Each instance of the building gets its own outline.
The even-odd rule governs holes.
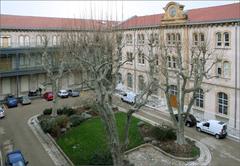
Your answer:
[[[121,69],[119,76],[126,87],[131,91],[138,92],[142,89],[144,83],[147,79],[147,62],[145,58],[147,55],[147,43],[149,35],[153,35],[158,42],[165,41],[170,48],[175,42],[180,42],[183,48],[182,54],[189,59],[190,47],[204,41],[208,41],[211,48],[219,54],[224,53],[220,63],[217,64],[214,73],[219,76],[210,80],[204,80],[202,88],[199,92],[199,96],[194,105],[192,111],[194,115],[201,119],[216,119],[224,121],[228,124],[228,133],[234,137],[240,138],[240,37],[240,3],[236,3],[227,5],[195,9],[185,11],[183,5],[171,2],[164,8],[165,13],[161,14],[144,16],[135,16],[121,23],[120,28],[124,34],[124,38],[126,42],[126,46],[123,51],[123,59],[133,59],[130,57],[137,56],[134,60],[127,62]],[[52,48],[58,44],[59,40],[59,35],[64,31],[73,27],[80,27],[89,28],[89,20],[78,20],[36,17],[1,15],[1,29],[0,78],[0,93],[2,97],[9,93],[13,93],[18,94],[27,92],[30,88],[35,88],[47,81],[44,72],[41,68],[40,64],[41,58],[39,58],[38,47],[41,43],[43,33],[50,38]],[[81,76],[75,74],[65,77],[62,81],[62,86],[67,87],[78,83]],[[168,64],[169,70],[174,70],[176,66],[174,55],[169,58]],[[154,94],[161,99],[165,96],[159,91]],[[95,20],[93,21],[101,26],[105,23]],[[25,53],[30,51],[31,55],[27,58]],[[176,90],[174,83],[171,90]],[[139,47],[143,50],[139,55]]]

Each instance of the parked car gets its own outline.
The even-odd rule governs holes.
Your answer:
[[[43,94],[43,98],[47,100],[48,101],[54,100],[53,99],[53,93],[51,92],[46,92]]]
[[[38,96],[38,89],[33,89],[28,92],[28,96]]]
[[[31,101],[29,97],[27,96],[21,96],[19,100],[22,105],[32,104],[31,103]]]
[[[17,99],[13,96],[15,95],[8,95],[6,98],[6,103],[8,107],[9,108],[13,107],[17,107],[18,104]]]
[[[5,117],[5,113],[3,107],[0,107],[0,118],[4,118]]]
[[[205,122],[201,122],[197,123],[196,129],[200,132],[202,131],[210,134],[214,135],[217,139],[226,137],[227,133],[227,124],[223,122],[216,120],[209,120]]]
[[[125,102],[133,104],[137,101],[136,100],[137,94],[136,94],[133,92],[127,92],[123,94],[121,98],[122,101]]]
[[[8,153],[7,152],[5,164],[7,166],[24,166],[28,165],[29,162],[25,160],[23,155],[20,150],[15,150],[15,151]]]
[[[192,127],[196,125],[197,124],[197,120],[196,119],[192,114],[188,114],[188,117],[186,118],[185,125],[188,127]],[[175,117],[178,122],[178,114],[175,114]],[[183,113],[182,116],[185,117],[186,115],[186,113]]]
[[[80,95],[80,91],[70,89],[67,91],[69,96],[76,97],[78,97]]]
[[[68,93],[67,90],[59,90],[57,94],[59,97],[63,98],[67,98],[68,97]]]

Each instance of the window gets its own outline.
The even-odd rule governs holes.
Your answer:
[[[227,61],[223,61],[218,63],[217,64],[217,75],[220,77],[225,78],[229,78],[230,76],[230,72],[231,70],[230,69],[231,67],[229,62]]]
[[[39,46],[42,44],[42,40],[41,36],[38,35],[36,39],[36,43],[38,47]]]
[[[45,45],[48,41],[47,40],[47,36],[46,35],[42,35],[42,44]]]
[[[176,43],[180,45],[181,43],[181,37],[179,33],[177,33],[176,36]]]
[[[127,52],[127,61],[131,63],[133,62],[133,53],[131,52]]]
[[[132,78],[132,74],[128,73],[127,76],[127,86],[130,88],[132,88],[133,82]]]
[[[177,61],[176,57],[172,56],[168,56],[167,62],[168,60],[167,64],[168,62],[168,68],[172,68],[176,69],[177,67]]]
[[[155,43],[158,44],[159,44],[159,34],[157,33],[156,32],[154,36],[155,40]]]
[[[144,40],[145,40],[144,34],[138,34],[138,39],[137,37],[138,41],[138,44],[144,44]]]
[[[170,85],[169,92],[171,95],[177,96],[177,86],[174,85]]]
[[[199,34],[200,42],[202,44],[204,44],[205,38],[204,34],[202,33]]]
[[[229,33],[225,32],[224,35],[224,45],[225,47],[229,47],[230,45],[229,37]]]
[[[228,98],[227,94],[223,93],[224,92],[219,92],[218,95],[218,111],[220,114],[224,114],[227,115],[228,105]]]
[[[138,53],[138,63],[141,64],[145,64],[145,60],[144,53]]]
[[[173,44],[174,45],[176,41],[175,34],[171,34],[172,45]]]
[[[122,83],[122,74],[121,73],[117,73],[117,83]]]
[[[24,37],[25,36],[21,35],[19,37],[19,46],[24,46]]]
[[[226,78],[230,77],[230,63],[226,61],[224,61],[223,64],[223,77]]]
[[[217,45],[217,47],[221,47],[222,45],[222,36],[220,32],[218,32],[217,34],[216,32]]]
[[[144,81],[144,77],[141,75],[139,75],[138,78],[138,87],[139,91],[142,91],[143,90],[145,86]]]
[[[0,39],[0,43],[1,45],[0,46],[4,48],[10,47],[11,45],[11,37],[9,36],[1,36]]]
[[[155,54],[155,64],[158,65],[159,65],[159,61],[158,54]]]
[[[55,46],[57,45],[57,37],[54,35],[52,39],[52,43],[54,47]]]
[[[195,46],[198,45],[198,36],[195,32],[193,35],[193,41]]]
[[[171,39],[170,34],[167,34],[167,44],[170,45],[171,43]]]
[[[198,107],[203,108],[204,106],[204,93],[202,89],[199,89],[196,93],[195,105]]]
[[[127,34],[126,36],[126,40],[127,44],[132,44],[132,34]]]
[[[30,37],[29,36],[25,36],[24,42],[25,44],[25,46],[30,46]]]
[[[57,45],[60,45],[61,43],[61,36],[59,34],[57,37]]]

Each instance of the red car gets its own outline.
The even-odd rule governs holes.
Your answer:
[[[43,94],[43,98],[47,100],[48,101],[54,100],[53,99],[53,93],[51,92],[46,92]]]

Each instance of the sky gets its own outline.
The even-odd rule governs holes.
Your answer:
[[[0,0],[1,6],[1,14],[21,15],[34,16],[54,17],[73,18],[87,18],[119,20],[125,20],[135,15],[139,16],[163,13],[164,12],[163,8],[171,1],[157,0],[153,0],[131,1],[122,0],[114,1],[68,1],[56,1],[58,0],[50,1],[44,0],[40,1],[28,0],[23,1],[23,0],[14,1],[10,0]],[[239,0],[227,1],[205,1],[174,1],[186,6],[183,10],[187,10],[197,8],[221,5],[235,3],[239,2]]]

